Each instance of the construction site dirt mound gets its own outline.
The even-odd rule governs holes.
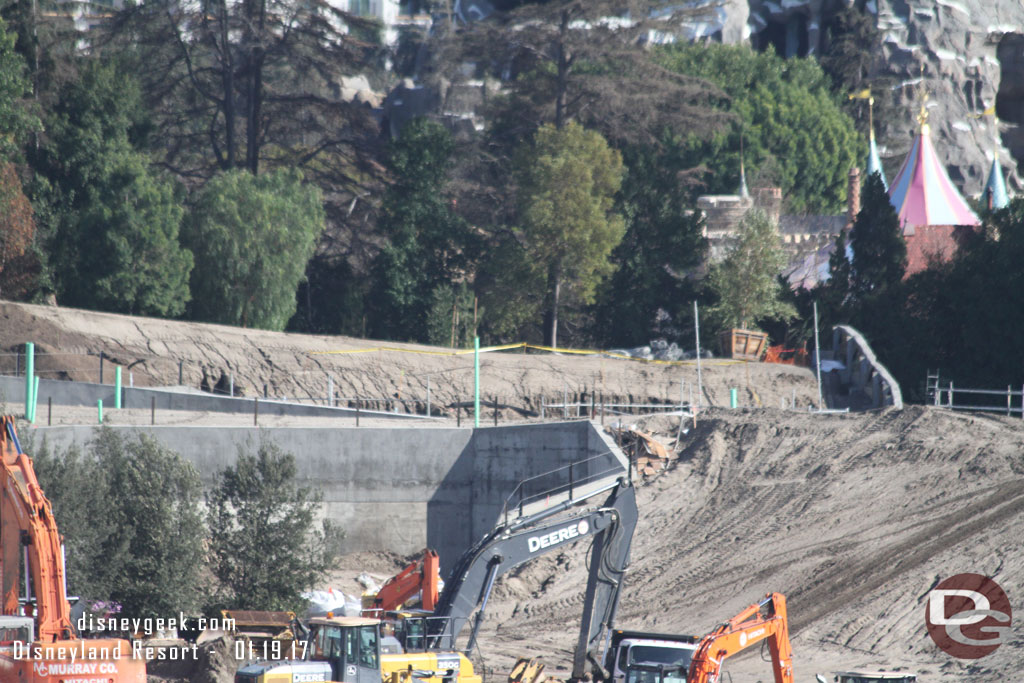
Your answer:
[[[701,635],[773,590],[787,595],[798,682],[849,669],[899,669],[915,671],[922,681],[1018,681],[1024,632],[1017,618],[1009,642],[984,659],[962,661],[940,652],[925,631],[926,593],[944,578],[967,571],[994,577],[1016,605],[1024,594],[1024,551],[1020,542],[1024,514],[1024,427],[1020,419],[951,413],[940,409],[914,407],[856,415],[798,414],[776,410],[713,410],[684,435],[678,461],[639,488],[640,522],[633,542],[632,559],[616,627]],[[483,658],[500,673],[519,656],[542,654],[552,667],[570,663],[582,604],[588,548],[582,542],[522,567],[491,600],[480,643]],[[753,651],[729,660],[726,667],[736,681],[771,681],[770,666]],[[677,423],[661,417],[642,425],[668,440],[676,435]]]
[[[113,364],[125,368],[124,382],[140,386],[180,386],[227,393],[233,384],[234,396],[266,396],[325,404],[332,388],[336,405],[354,406],[358,398],[363,408],[425,414],[429,389],[432,413],[453,417],[456,410],[471,411],[474,387],[472,354],[466,351],[335,336],[302,335],[0,301],[0,374],[15,375],[25,341],[36,344],[36,374],[42,378],[99,382],[101,351],[107,371],[103,381],[113,383]],[[731,388],[737,390],[739,405],[807,408],[818,400],[814,377],[807,368],[716,359],[703,360],[701,370],[703,396],[698,396],[697,361],[675,364],[619,359],[598,355],[536,353],[517,350],[481,354],[481,393],[486,417],[490,419],[496,401],[501,420],[563,416],[572,417],[589,412],[590,403],[653,403],[679,405],[680,400],[708,405],[729,405]],[[542,409],[542,403],[583,403],[583,407]]]
[[[714,405],[694,422],[674,416],[621,419],[655,435],[678,454],[665,470],[639,480],[640,520],[616,626],[701,635],[772,590],[787,595],[798,682],[848,669],[899,669],[916,671],[922,681],[1018,681],[1024,635],[1017,616],[1007,643],[980,660],[960,660],[939,652],[925,631],[927,592],[944,578],[966,571],[994,577],[1016,606],[1024,595],[1024,455],[1024,420],[919,407],[858,414],[808,413],[818,394],[808,369],[717,361],[703,363],[703,405]],[[330,378],[340,402],[351,396],[394,400],[394,409],[421,413],[429,378],[434,404],[450,410],[472,396],[472,358],[436,348],[375,342],[349,338],[284,334],[0,302],[0,371],[8,374],[24,341],[47,353],[36,360],[41,377],[97,381],[98,353],[128,369],[136,385],[178,385],[178,371],[187,387],[215,386],[229,373],[244,394],[260,393],[323,401]],[[544,656],[552,675],[563,677],[575,643],[587,570],[587,548],[582,542],[539,559],[502,578],[491,600],[478,647],[486,667],[501,678],[519,656]],[[482,393],[497,397],[506,419],[538,411],[541,401],[586,400],[593,394],[630,400],[674,402],[697,382],[696,365],[660,365],[586,355],[487,353],[482,360]],[[360,571],[383,580],[413,559],[379,552],[345,558],[326,587],[357,593]],[[768,665],[753,651],[726,662],[734,682],[772,680]],[[725,409],[732,388],[738,389],[740,409]]]

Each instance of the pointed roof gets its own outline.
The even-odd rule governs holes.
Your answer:
[[[949,178],[932,145],[926,113],[922,106],[921,127],[912,147],[889,190],[890,201],[897,212],[904,235],[913,233],[916,226],[942,225],[955,226],[959,225],[974,226],[980,225],[981,221],[966,203]]]
[[[1003,174],[999,163],[998,154],[994,155],[992,166],[983,195],[988,206],[992,209],[1002,209],[1007,207],[1009,203],[1009,199]]]
[[[873,130],[871,130],[869,137],[869,154],[866,167],[866,173],[868,177],[873,173],[878,173],[881,179],[884,189],[888,191],[889,187],[880,159]]]

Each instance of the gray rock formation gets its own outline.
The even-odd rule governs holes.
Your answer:
[[[884,74],[895,78],[900,85],[888,93],[876,93],[876,97],[891,96],[903,113],[899,121],[884,121],[878,137],[890,143],[880,150],[889,178],[897,171],[917,131],[919,88],[927,89],[933,142],[951,177],[967,197],[980,195],[997,149],[1011,186],[1019,192],[1023,187],[1016,168],[1024,159],[1024,4],[1019,0],[869,0],[745,0],[727,2],[725,10],[747,16],[748,34],[745,38],[757,45],[773,44],[778,53],[795,57],[827,50],[821,28],[823,13],[837,5],[857,1],[874,15],[883,34]],[[720,35],[725,42],[736,42],[737,31],[723,31]],[[995,103],[996,118],[980,115]]]

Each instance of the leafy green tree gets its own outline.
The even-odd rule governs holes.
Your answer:
[[[854,296],[861,298],[897,285],[903,278],[906,269],[907,251],[898,218],[879,176],[873,173],[866,181],[862,195],[862,207],[850,232],[850,242],[853,254],[852,269],[850,275],[851,286]]]
[[[757,209],[749,211],[738,225],[736,240],[729,248],[723,261],[712,268],[709,278],[710,289],[718,296],[718,302],[708,313],[719,329],[746,328],[760,319],[792,317],[796,314],[795,308],[782,297],[783,289],[778,276],[786,264],[777,229],[765,213]]]
[[[15,49],[16,34],[8,31],[6,22],[0,19],[0,159],[10,161],[20,160],[21,154],[21,147],[27,140],[28,135],[41,129],[40,120],[26,102],[26,98],[32,94],[30,81],[27,76],[24,58]]]
[[[296,291],[315,248],[316,240],[325,227],[320,190],[303,183],[300,171],[283,169],[256,176],[246,171],[229,171],[214,178],[201,191],[183,232],[183,240],[194,252],[196,261],[191,280],[193,300],[190,311],[195,319],[282,331],[296,310]]]
[[[691,139],[690,167],[704,165],[709,169],[708,190],[713,193],[734,192],[739,178],[740,134],[744,143],[744,156],[747,172],[765,182],[778,183],[792,211],[837,211],[845,201],[848,169],[855,164],[862,144],[855,131],[852,120],[844,114],[831,91],[831,82],[813,59],[783,59],[772,52],[758,53],[745,46],[676,44],[657,48],[656,55],[666,67],[678,72],[707,79],[721,87],[729,96],[721,105],[739,118],[739,124],[728,133],[717,134],[708,140]]]
[[[49,136],[34,163],[49,190],[40,200],[46,202],[51,262],[60,301],[64,304],[126,313],[171,316],[181,313],[188,298],[188,277],[192,264],[191,254],[179,246],[178,233],[183,213],[174,185],[151,170],[149,157],[135,146],[144,142],[146,123],[137,84],[114,63],[87,62],[83,67],[81,79],[64,89],[49,122]]]
[[[218,582],[218,589],[213,601],[224,608],[243,609],[298,610],[304,603],[301,593],[315,587],[330,565],[340,531],[327,525],[322,532],[314,527],[315,510],[321,498],[317,492],[297,484],[295,458],[271,442],[261,441],[255,454],[248,454],[240,449],[234,466],[221,472],[208,500],[212,571]]]
[[[694,297],[694,286],[686,274],[702,262],[706,249],[699,218],[689,207],[679,156],[671,146],[660,152],[651,147],[626,149],[626,171],[617,206],[626,221],[626,234],[611,256],[617,270],[600,287],[595,308],[594,337],[604,344],[618,346],[645,344],[654,336],[678,336],[680,324],[691,319],[689,306]]]
[[[456,281],[464,278],[479,249],[478,240],[467,224],[453,210],[452,201],[443,194],[453,146],[451,137],[441,125],[419,117],[406,125],[399,139],[391,144],[390,166],[396,180],[385,196],[379,226],[388,240],[377,259],[374,268],[375,287],[370,298],[373,318],[370,332],[376,337],[422,341],[429,340],[427,319],[438,288],[448,291]]]
[[[144,434],[126,437],[106,427],[99,429],[84,452],[73,446],[62,454],[51,453],[44,442],[34,454],[35,468],[40,484],[53,505],[57,525],[65,539],[69,591],[83,596],[120,602],[126,615],[145,617],[162,616],[198,608],[205,530],[199,505],[201,489],[198,473],[190,463]]]
[[[546,270],[545,338],[548,345],[557,346],[558,315],[563,285],[578,302],[593,303],[596,286],[614,270],[609,257],[624,235],[624,220],[613,211],[614,194],[620,189],[623,170],[621,155],[610,148],[600,134],[583,129],[579,124],[571,123],[560,130],[548,124],[537,130],[533,145],[522,147],[515,167],[518,184],[519,220],[519,236],[530,258]]]

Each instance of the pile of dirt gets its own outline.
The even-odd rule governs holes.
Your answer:
[[[0,374],[15,374],[24,342],[36,343],[36,373],[43,378],[98,382],[101,351],[104,355],[105,383],[113,382],[113,364],[121,365],[136,386],[168,386],[180,384],[195,389],[227,391],[233,380],[234,395],[280,397],[324,403],[332,386],[337,405],[354,405],[358,397],[366,407],[425,414],[429,387],[432,413],[453,416],[456,409],[471,410],[473,391],[473,355],[453,355],[451,349],[332,336],[299,335],[206,324],[137,317],[0,301]],[[679,365],[617,359],[594,355],[528,354],[518,351],[484,353],[481,358],[481,393],[488,418],[496,401],[503,420],[533,417],[541,413],[541,404],[570,402],[649,403],[679,404],[681,398],[708,405],[728,405],[732,388],[738,389],[740,405],[778,407],[784,403],[804,409],[818,400],[814,377],[807,368],[709,359],[702,363],[703,397],[697,396],[697,369],[695,360]],[[546,411],[547,417],[564,414],[558,409]],[[575,407],[565,414],[575,417]]]
[[[1016,681],[1024,636],[1019,617],[1007,643],[982,660],[957,660],[939,651],[925,632],[926,593],[942,579],[965,571],[992,576],[1015,602],[1024,594],[1024,551],[1019,542],[1024,516],[1024,426],[1021,420],[916,407],[863,414],[811,414],[803,410],[817,399],[814,377],[804,368],[719,362],[703,364],[704,405],[726,405],[731,387],[740,389],[740,405],[768,407],[706,411],[694,426],[671,416],[640,420],[638,426],[671,444],[680,433],[679,458],[638,490],[641,516],[617,621],[619,627],[701,635],[772,590],[787,595],[798,681],[844,669],[911,669],[927,681]],[[429,376],[433,405],[450,407],[468,400],[472,389],[471,358],[416,345],[388,345],[401,350],[329,355],[326,350],[373,350],[380,344],[361,339],[284,334],[0,302],[0,351],[15,352],[28,340],[47,353],[37,363],[41,376],[96,381],[99,353],[131,370],[136,385],[176,385],[180,360],[186,386],[216,385],[228,373],[243,392],[310,398],[325,397],[330,375],[338,396],[392,398],[400,411],[422,412]],[[539,559],[502,579],[491,599],[479,644],[488,668],[501,676],[519,656],[544,656],[554,676],[571,661],[586,578],[587,548],[582,542]],[[602,395],[628,400],[676,402],[696,380],[696,365],[659,365],[590,356],[516,354],[488,353],[482,361],[483,395],[496,396],[510,418],[538,410],[540,402]],[[346,558],[326,586],[357,594],[359,571],[383,580],[412,560],[385,552]],[[727,662],[736,681],[770,681],[769,667],[752,651]],[[11,375],[14,355],[0,357],[0,371]]]
[[[772,590],[787,595],[798,681],[845,669],[910,669],[927,681],[1006,681],[1018,678],[1023,630],[1018,619],[1009,642],[982,660],[959,660],[940,652],[925,631],[926,594],[939,580],[967,571],[994,577],[1015,603],[1024,593],[1024,552],[1019,541],[1024,512],[1024,430],[1020,419],[952,413],[937,409],[917,407],[858,415],[812,415],[772,410],[712,411],[684,438],[682,454],[674,466],[639,489],[640,522],[633,541],[632,561],[617,620],[617,627],[702,635]],[[587,546],[581,543],[523,567],[491,600],[480,646],[489,667],[506,671],[516,657],[540,654],[555,667],[571,662],[586,576]],[[771,681],[770,666],[751,651],[726,665],[736,681]],[[648,430],[674,436],[676,423],[661,417],[647,423]]]

